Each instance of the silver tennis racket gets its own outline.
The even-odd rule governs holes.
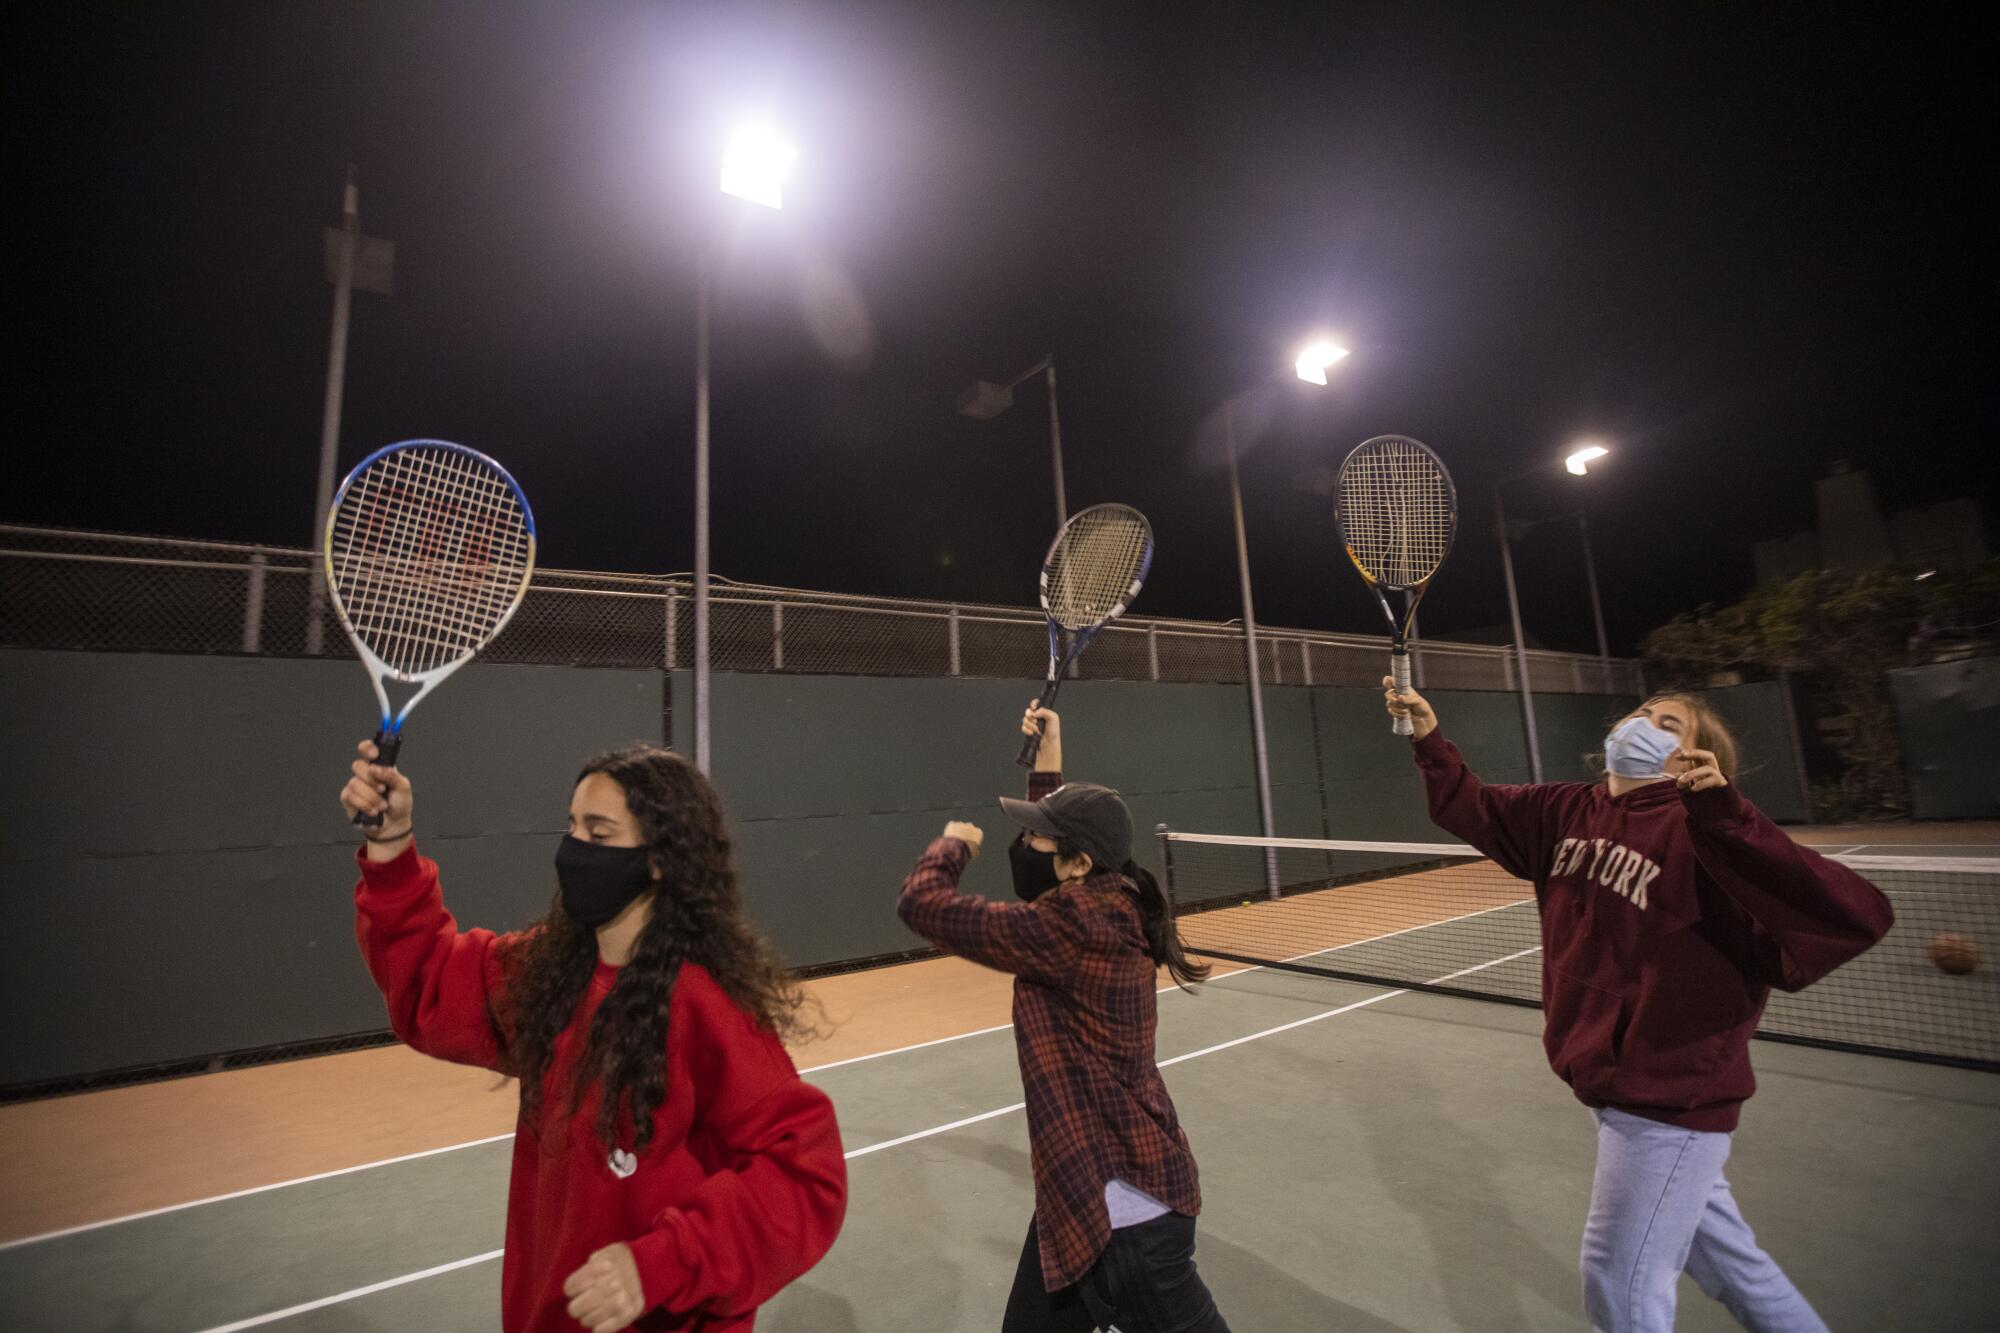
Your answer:
[[[1054,702],[1063,676],[1099,630],[1123,613],[1143,585],[1153,553],[1153,536],[1149,523],[1137,510],[1121,504],[1103,504],[1079,512],[1067,521],[1046,553],[1038,591],[1047,619],[1049,642],[1049,668],[1038,706],[1046,708]],[[1033,767],[1041,741],[1039,733],[1026,737],[1016,759],[1022,767]]]
[[[382,448],[362,461],[342,482],[329,513],[323,541],[329,599],[369,676],[380,708],[376,763],[392,767],[397,761],[404,722],[419,701],[501,633],[525,595],[535,562],[536,536],[532,512],[518,483],[492,458],[464,446],[436,440],[412,440]],[[386,684],[391,680],[418,687],[399,709],[393,709]],[[381,815],[356,815],[359,825],[379,825]]]
[[[1431,449],[1412,438],[1386,434],[1367,440],[1352,450],[1341,465],[1336,486],[1336,516],[1347,555],[1377,599],[1390,627],[1392,650],[1391,674],[1397,691],[1410,689],[1410,658],[1406,640],[1420,600],[1452,547],[1456,522],[1456,491],[1446,467]],[[1394,719],[1394,734],[1412,735],[1413,725],[1407,715]],[[1392,608],[1388,593],[1402,593],[1401,616]]]

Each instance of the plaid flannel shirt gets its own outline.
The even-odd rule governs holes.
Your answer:
[[[954,954],[1014,975],[1013,1018],[1029,1128],[1043,1279],[1051,1292],[1073,1285],[1093,1266],[1109,1241],[1111,1229],[1104,1194],[1107,1182],[1119,1178],[1184,1215],[1200,1210],[1197,1167],[1154,1058],[1158,990],[1155,966],[1146,952],[1140,908],[1122,876],[1106,870],[1045,894],[1032,903],[1002,903],[959,891],[958,882],[971,857],[968,846],[955,838],[934,840],[903,884],[898,914],[912,930]],[[1028,797],[1038,799],[1061,785],[1061,775],[1037,772],[1030,776]]]

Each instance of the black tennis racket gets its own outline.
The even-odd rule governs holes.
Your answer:
[[[365,458],[341,484],[324,529],[324,558],[330,601],[370,677],[380,708],[376,764],[395,766],[403,724],[418,702],[500,633],[521,604],[535,564],[536,538],[533,515],[518,484],[497,462],[475,450],[438,440],[413,440],[385,447]],[[400,709],[393,709],[385,684],[390,680],[418,686]],[[380,814],[355,816],[358,826],[380,825]]]
[[[1406,640],[1421,598],[1451,549],[1456,525],[1456,494],[1449,473],[1432,449],[1411,438],[1386,434],[1367,440],[1352,450],[1341,465],[1336,488],[1336,516],[1347,555],[1378,600],[1390,628],[1392,647],[1391,675],[1398,692],[1410,689],[1410,658]],[[1413,725],[1407,715],[1394,719],[1394,734],[1412,735]],[[1402,615],[1392,610],[1389,592],[1402,592]]]
[[[1047,677],[1038,707],[1050,707],[1057,695],[1062,677],[1100,629],[1122,614],[1139,591],[1148,572],[1153,552],[1153,536],[1147,520],[1136,510],[1121,504],[1103,504],[1083,510],[1068,520],[1047,551],[1040,578],[1039,596],[1047,617],[1049,652]],[[1033,767],[1042,740],[1038,733],[1025,738],[1016,760],[1022,767]]]

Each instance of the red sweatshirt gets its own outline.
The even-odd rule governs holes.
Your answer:
[[[666,1099],[655,1114],[653,1138],[642,1155],[608,1151],[596,1134],[597,1094],[593,1088],[574,1117],[566,1116],[570,1073],[592,1016],[620,972],[601,962],[551,1058],[538,1124],[519,1123],[514,1146],[503,1267],[503,1327],[511,1333],[575,1333],[562,1284],[595,1250],[624,1241],[634,1254],[648,1308],[635,1329],[749,1333],[757,1306],[822,1258],[840,1227],[847,1197],[844,1156],[831,1104],[822,1092],[800,1080],[780,1041],[734,1004],[700,965],[683,965],[672,988],[667,1036]],[[360,859],[356,926],[365,961],[384,995],[394,1032],[415,1049],[438,1058],[498,1070],[506,1038],[493,1010],[502,979],[500,937],[482,929],[460,931],[442,903],[436,864],[411,849],[386,864]]]
[[[1863,952],[1885,935],[1894,920],[1887,898],[1853,871],[1793,842],[1730,785],[1693,794],[1664,779],[1612,797],[1605,784],[1484,785],[1466,766],[1458,749],[1436,730],[1414,746],[1434,821],[1535,887],[1540,917],[1545,1048],[1552,1067],[1588,1107],[1611,1107],[1694,1130],[1730,1132],[1755,1085],[1747,1049],[1772,986],[1797,991]]]

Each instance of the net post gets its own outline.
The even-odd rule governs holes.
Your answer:
[[[783,626],[783,603],[779,601],[772,604],[773,666],[774,671],[784,671]]]
[[[242,653],[255,655],[260,652],[265,590],[267,559],[262,551],[251,554],[241,646]]]
[[[949,674],[953,677],[958,677],[961,673],[960,611],[957,604],[952,604],[948,611]]]
[[[1176,903],[1173,860],[1169,826],[1163,822],[1157,824],[1155,830],[1160,846],[1163,881],[1169,916],[1174,915]]]
[[[1311,639],[1301,639],[1299,642],[1302,666],[1303,685],[1310,688],[1314,685],[1314,680],[1311,657],[1312,643]]]
[[[1157,630],[1157,624],[1149,622],[1147,629],[1147,640],[1149,675],[1151,681],[1156,682],[1160,679]]]

